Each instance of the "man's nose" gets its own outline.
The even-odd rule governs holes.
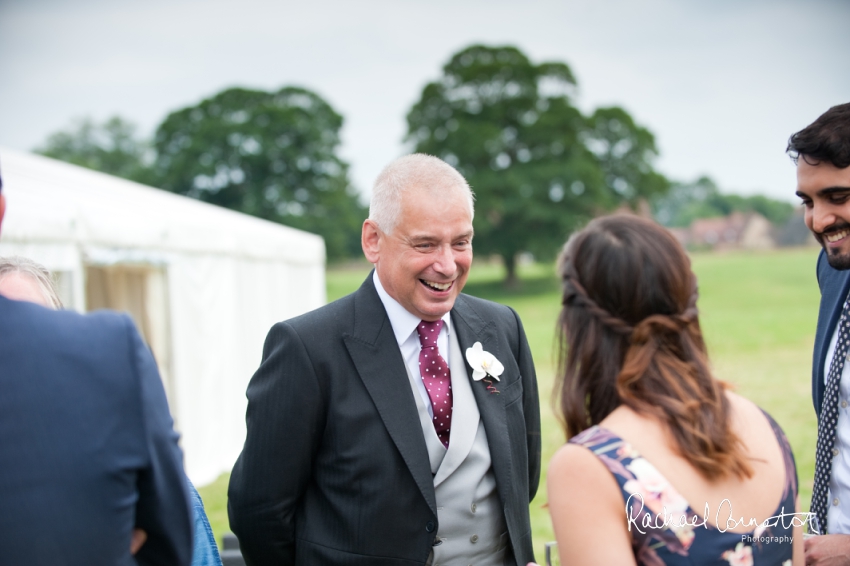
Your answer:
[[[445,246],[440,246],[433,267],[439,273],[446,275],[454,275],[456,268],[456,263],[452,247],[449,245],[443,245]]]
[[[815,204],[811,210],[812,218],[812,230],[817,233],[821,233],[826,229],[836,223],[836,217],[833,211],[827,206]]]

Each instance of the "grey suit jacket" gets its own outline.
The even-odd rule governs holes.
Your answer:
[[[247,439],[231,476],[228,507],[232,531],[237,535],[248,565],[425,565],[437,531],[437,514],[433,482],[425,441],[403,361],[389,321],[370,275],[357,292],[308,314],[275,325],[267,336],[261,365],[248,386]],[[533,560],[528,504],[537,491],[540,468],[540,419],[536,378],[530,352],[519,318],[508,307],[460,294],[450,315],[463,351],[478,340],[506,366],[496,395],[489,393],[481,382],[471,383],[490,444],[493,468],[514,555],[521,566]]]

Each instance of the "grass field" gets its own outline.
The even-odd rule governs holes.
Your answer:
[[[763,252],[741,252],[718,254],[697,254],[692,257],[694,269],[698,277],[700,317],[715,375],[733,384],[738,392],[754,401],[772,414],[784,429],[794,450],[800,479],[802,507],[807,510],[812,484],[816,435],[816,420],[810,399],[811,357],[819,298],[814,270],[817,248]],[[553,386],[555,351],[555,325],[560,303],[559,287],[551,264],[520,266],[523,284],[519,290],[505,290],[501,283],[503,272],[500,266],[475,264],[464,292],[512,306],[520,314],[532,349],[540,385],[543,438],[543,475],[537,496],[530,506],[536,553],[541,560],[543,543],[553,538],[546,502],[545,473],[549,457],[564,441],[564,434],[553,412],[550,394]],[[213,529],[218,538],[227,531],[226,494],[228,476],[224,475],[212,484],[200,488]],[[330,269],[327,276],[328,300],[333,300],[356,289],[368,273],[369,265]]]

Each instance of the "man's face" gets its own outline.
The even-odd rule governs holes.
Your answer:
[[[421,319],[429,321],[438,320],[452,308],[456,298],[465,284],[472,259],[472,241],[473,231],[467,198],[460,190],[439,194],[413,188],[403,194],[401,213],[397,224],[391,233],[382,232],[372,220],[366,220],[363,229],[363,246],[367,259],[376,266],[377,274],[385,290],[408,311]]]
[[[842,270],[850,269],[850,167],[841,169],[826,161],[812,165],[801,154],[797,166],[797,194],[802,200],[805,207],[805,223],[825,250],[829,264],[834,268]]]

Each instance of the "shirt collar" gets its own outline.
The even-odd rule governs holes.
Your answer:
[[[385,308],[398,344],[400,345],[406,341],[415,330],[420,322],[419,318],[408,311],[397,301],[386,292],[381,283],[376,270],[373,273],[373,281],[377,292]],[[450,313],[446,313],[442,318],[447,335],[450,335]]]

